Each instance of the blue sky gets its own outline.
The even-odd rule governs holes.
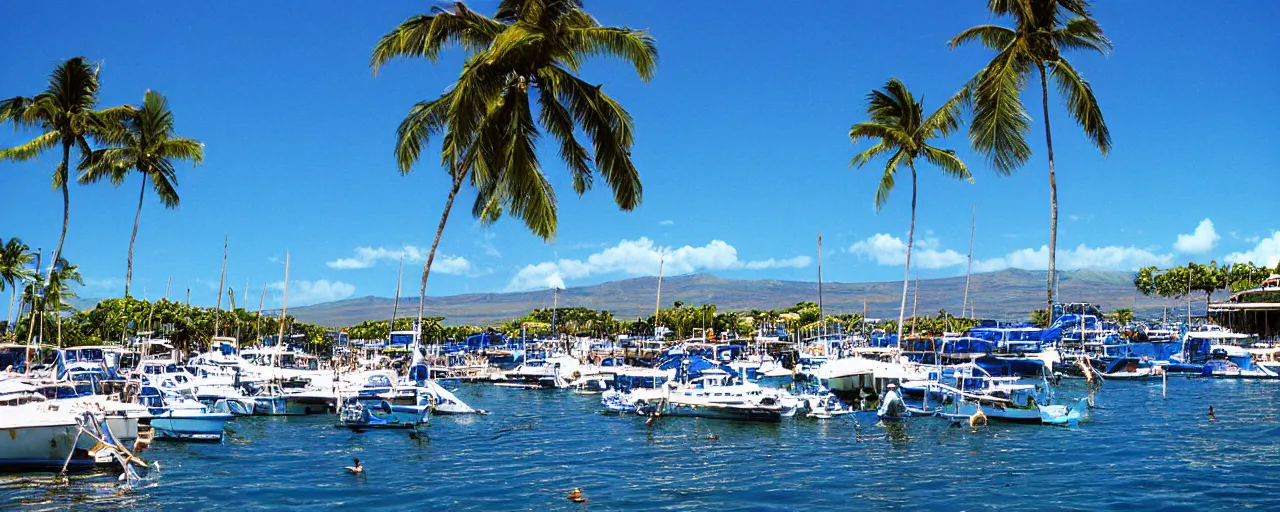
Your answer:
[[[575,198],[554,147],[543,142],[541,161],[560,194],[559,236],[546,244],[510,219],[486,229],[457,208],[445,233],[428,293],[435,295],[571,286],[656,273],[659,250],[667,254],[667,274],[700,271],[741,278],[815,279],[815,236],[824,235],[823,273],[829,281],[899,280],[909,211],[909,183],[905,178],[879,214],[872,200],[883,162],[852,170],[848,126],[865,119],[864,95],[896,75],[932,110],[991,56],[978,47],[949,51],[944,42],[960,30],[990,20],[973,2],[834,2],[797,4],[710,0],[695,3],[589,1],[586,7],[604,23],[650,29],[662,55],[656,77],[647,85],[617,62],[592,62],[581,74],[617,98],[636,118],[634,157],[645,186],[644,202],[635,212],[619,212],[606,189]],[[207,143],[205,165],[179,167],[182,207],[166,211],[152,195],[145,203],[135,256],[134,293],[157,299],[172,275],[172,298],[191,290],[192,303],[212,304],[216,293],[223,235],[229,236],[228,283],[240,293],[248,283],[251,305],[266,284],[269,304],[278,303],[286,250],[291,254],[290,305],[367,295],[392,296],[399,254],[406,254],[405,295],[416,295],[418,276],[447,192],[448,180],[430,153],[408,177],[397,174],[392,156],[394,129],[412,102],[435,97],[456,77],[461,56],[455,51],[436,65],[420,61],[393,61],[375,79],[366,63],[377,38],[430,3],[320,1],[174,5],[168,2],[21,2],[6,9],[10,22],[0,36],[0,97],[36,94],[57,62],[81,54],[102,65],[102,105],[139,103],[146,88],[168,95],[179,133]],[[1280,99],[1280,35],[1270,23],[1280,15],[1274,2],[1173,2],[1102,2],[1094,13],[1117,48],[1112,56],[1073,55],[1074,64],[1092,82],[1112,132],[1115,147],[1107,159],[1090,146],[1053,97],[1053,118],[1061,210],[1059,267],[1121,269],[1207,260],[1280,259],[1280,209],[1276,202]],[[996,176],[968,147],[963,134],[946,141],[970,165],[976,183],[956,182],[922,165],[916,261],[922,278],[963,274],[971,208],[977,204],[976,268],[1043,268],[1048,234],[1048,191],[1038,90],[1025,98],[1033,108],[1032,162],[1011,177]],[[87,297],[121,295],[139,177],[116,189],[107,184],[73,187],[66,256],[83,270]],[[25,164],[1,163],[0,237],[18,236],[48,253],[57,242],[62,202],[50,183],[55,154]],[[0,129],[0,147],[12,147],[34,134]],[[490,13],[496,1],[482,1],[472,7]]]

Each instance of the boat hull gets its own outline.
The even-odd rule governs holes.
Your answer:
[[[40,466],[61,466],[76,448],[74,444],[79,431],[78,425],[54,425],[23,427],[0,429],[0,469],[33,467]]]
[[[669,402],[664,409],[663,415],[671,416],[696,417],[711,419],[764,422],[780,422],[785,412],[780,408],[733,407],[725,406],[714,406],[674,403]]]
[[[235,416],[228,413],[211,413],[187,414],[170,412],[155,416],[151,420],[151,426],[155,429],[156,439],[166,439],[186,441],[203,441],[218,442],[222,440],[225,423]]]

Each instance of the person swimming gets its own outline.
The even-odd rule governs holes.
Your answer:
[[[574,488],[566,497],[571,501],[575,503],[583,503],[587,501],[582,492],[580,488]]]
[[[1210,404],[1209,409],[1208,416],[1210,421],[1216,420],[1214,407]]]
[[[353,474],[362,474],[364,470],[358,458],[353,458],[354,466],[349,466],[344,468],[350,473]]]

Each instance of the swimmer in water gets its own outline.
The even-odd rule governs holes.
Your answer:
[[[349,466],[344,468],[350,473],[358,475],[363,473],[363,467],[360,462],[358,458],[353,458],[354,466]]]

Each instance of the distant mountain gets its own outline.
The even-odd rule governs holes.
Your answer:
[[[704,273],[666,277],[662,283],[662,307],[669,307],[677,300],[686,304],[715,303],[721,311],[784,308],[803,301],[818,301],[817,282],[727,279]],[[972,275],[970,298],[980,318],[1025,319],[1031,310],[1044,308],[1046,272],[1010,269]],[[552,307],[551,290],[528,292],[471,294],[426,298],[428,316],[444,316],[448,324],[485,325],[521,316],[533,309]],[[1157,312],[1170,301],[1145,297],[1135,293],[1131,272],[1097,270],[1060,271],[1059,297],[1067,301],[1096,303],[1107,311],[1128,306],[1140,312]],[[558,306],[611,310],[619,318],[633,318],[654,313],[657,283],[656,277],[641,277],[561,290]],[[865,304],[868,317],[889,318],[897,316],[902,282],[823,283],[823,305],[827,312],[862,312]],[[325,325],[351,325],[362,321],[388,319],[392,316],[393,299],[369,296],[288,309],[300,321]],[[941,308],[957,314],[964,298],[965,276],[920,280],[917,310],[920,315],[936,315]],[[418,299],[401,297],[397,317],[416,315]],[[908,295],[908,316],[914,299]]]

